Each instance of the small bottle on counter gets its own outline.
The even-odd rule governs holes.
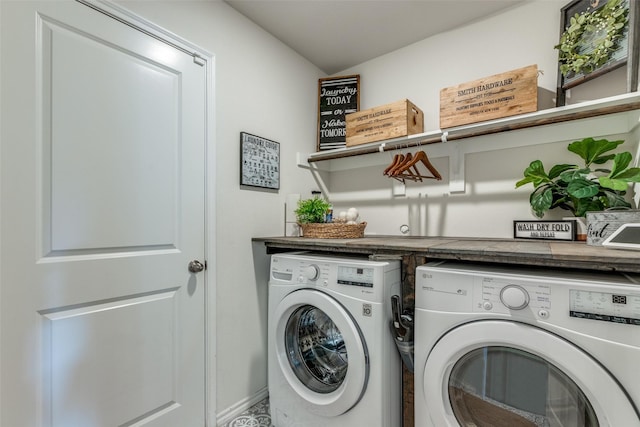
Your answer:
[[[325,217],[325,221],[326,223],[330,223],[333,222],[333,209],[332,205],[329,205],[329,207],[327,210]]]

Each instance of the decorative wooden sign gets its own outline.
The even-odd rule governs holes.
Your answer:
[[[280,186],[280,143],[244,132],[241,132],[240,137],[241,146],[240,153],[241,160],[240,175],[240,182],[241,186],[257,187],[274,190],[278,190]]]
[[[574,220],[564,220],[562,221],[514,221],[514,238],[530,239],[561,240],[572,241],[576,239],[576,225]]]
[[[338,148],[342,148],[346,146],[346,126],[345,115],[359,110],[360,102],[360,75],[348,75],[350,76],[335,77],[319,79],[318,84],[318,126],[317,149],[320,151]]]
[[[446,128],[537,111],[537,79],[538,73],[537,64],[447,88],[440,90],[440,128]]]

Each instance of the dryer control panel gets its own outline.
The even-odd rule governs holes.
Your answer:
[[[478,276],[475,279],[477,288],[480,292],[474,292],[474,308],[478,311],[489,311],[495,313],[510,313],[523,310],[532,311],[542,318],[548,317],[551,306],[551,290],[549,285],[542,283],[534,283],[512,279],[507,279],[502,277]]]

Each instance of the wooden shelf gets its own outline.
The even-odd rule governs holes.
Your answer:
[[[316,179],[322,180],[317,173],[323,171],[330,172],[384,164],[388,163],[390,157],[379,155],[387,151],[424,146],[430,158],[448,157],[450,165],[449,187],[451,192],[465,192],[464,162],[466,154],[534,145],[539,145],[587,137],[604,137],[611,135],[628,134],[637,130],[640,125],[640,93],[632,92],[627,94],[490,121],[443,130],[439,130],[368,144],[308,154],[298,154],[298,166],[308,168],[316,174]],[[326,195],[330,193],[329,188],[322,188]]]

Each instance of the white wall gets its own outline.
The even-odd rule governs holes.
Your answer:
[[[361,108],[365,109],[408,98],[425,112],[425,131],[439,129],[439,93],[442,88],[534,64],[544,73],[538,77],[539,97],[539,110],[554,107],[557,76],[557,52],[553,47],[559,40],[560,10],[566,0],[541,0],[528,2],[506,12],[424,40],[339,73],[361,75]],[[406,197],[391,197],[392,179],[383,177],[382,172],[395,152],[380,154],[382,165],[332,173],[329,182],[335,211],[354,206],[360,208],[362,219],[368,222],[367,233],[398,234],[401,224],[409,224],[413,235],[512,237],[512,220],[533,218],[528,203],[530,188],[514,189],[514,185],[522,176],[522,172],[532,160],[541,159],[547,166],[560,161],[575,162],[573,155],[569,156],[565,146],[572,140],[560,143],[470,155],[466,160],[467,189],[464,194],[448,194],[449,164],[447,158],[433,158],[432,162],[445,178],[441,182],[407,183]],[[573,90],[568,103],[620,94],[626,91],[626,75],[622,69]],[[492,138],[517,138],[517,131],[505,136],[488,136],[470,141],[452,142],[480,144]],[[553,212],[550,217],[567,216],[567,211]],[[575,139],[596,135],[575,135]],[[429,155],[429,146],[422,147]]]
[[[217,179],[217,223],[215,229],[217,244],[217,258],[208,262],[215,267],[215,285],[217,292],[217,410],[223,412],[266,387],[267,381],[266,351],[267,265],[264,258],[257,257],[255,269],[251,237],[283,235],[285,198],[288,193],[308,194],[315,184],[308,172],[297,168],[295,156],[298,150],[311,151],[315,149],[317,94],[317,79],[326,75],[221,1],[120,1],[122,5],[146,19],[215,54],[215,109],[217,162],[208,169]],[[239,187],[239,134],[243,130],[281,143],[281,187],[278,193],[246,190]]]

